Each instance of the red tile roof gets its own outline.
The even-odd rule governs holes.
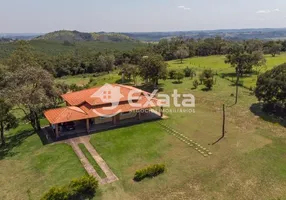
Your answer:
[[[94,94],[100,91],[101,87],[88,89],[76,92],[64,94],[62,98],[68,102],[71,106],[55,109],[49,110],[43,113],[51,124],[55,124],[64,122],[75,121],[90,118],[94,118],[102,116],[108,116],[123,112],[126,112],[138,110],[151,108],[156,106],[160,106],[162,102],[161,102],[155,98],[152,98],[151,105],[148,103],[148,99],[145,95],[151,94],[142,90],[141,90],[134,87],[116,84],[110,86],[121,88],[120,89],[121,97],[117,102],[113,102],[108,100],[104,102],[102,100],[99,96]],[[133,102],[141,105],[131,105],[127,102],[130,98],[134,101]],[[115,108],[110,109],[112,104],[110,103],[119,103]],[[135,93],[131,98],[128,95],[131,91]]]
[[[73,106],[68,106],[70,107],[65,107],[61,108],[53,109],[45,111],[44,114],[48,121],[52,124],[56,124],[66,122],[74,121],[84,119],[86,119],[90,117],[81,109],[77,107]]]

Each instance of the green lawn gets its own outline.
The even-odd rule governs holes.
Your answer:
[[[97,163],[93,158],[89,151],[87,149],[84,144],[79,144],[79,147],[83,153],[90,163],[94,168],[98,174],[102,179],[106,178],[106,174],[105,174]]]
[[[105,84],[106,83],[118,83],[121,81],[121,77],[122,76],[118,75],[118,71],[114,71],[114,72],[107,74],[101,75],[103,76],[98,76],[97,74],[93,75],[94,74],[88,74],[73,76],[67,76],[55,79],[57,80],[55,81],[62,82],[69,85],[74,84],[79,85],[77,86],[82,86],[86,85],[90,83],[90,86],[101,86]]]
[[[259,199],[263,200],[276,199],[286,199],[286,141],[285,128],[281,122],[262,115],[257,107],[257,100],[247,89],[239,88],[239,104],[229,107],[235,100],[231,95],[236,90],[227,80],[217,77],[216,84],[212,91],[204,92],[202,86],[195,90],[191,89],[193,80],[185,78],[182,84],[173,84],[172,80],[160,81],[164,93],[172,94],[173,89],[178,89],[179,93],[192,93],[196,98],[196,104],[195,113],[166,113],[170,118],[163,121],[211,151],[213,155],[206,158],[188,146],[167,133],[155,122],[143,123],[138,125],[102,132],[92,135],[91,142],[120,180],[111,184],[100,186],[100,191],[95,199],[127,199],[204,199],[208,200],[219,199],[223,200],[236,199]],[[9,138],[7,151],[1,151],[0,170],[0,183],[2,187],[0,198],[4,200],[18,199],[29,200],[28,190],[32,199],[37,199],[52,186],[66,184],[72,179],[87,174],[69,145],[63,144],[42,145],[40,138],[31,129],[29,125],[23,124],[16,129],[11,130],[7,135]],[[165,173],[155,178],[136,183],[132,179],[136,170],[155,163],[165,163],[167,169]],[[213,146],[209,144],[217,140],[221,134],[222,114],[222,104],[226,104],[226,137],[217,144]],[[121,77],[114,73],[97,78],[98,85],[115,82]],[[183,65],[173,63],[173,67],[185,66],[188,61]],[[192,63],[197,59],[210,59],[208,58],[192,58]],[[222,70],[230,68],[226,65],[221,68]],[[215,60],[223,60],[222,57]]]
[[[169,93],[175,88],[182,92],[190,92],[194,94],[197,100],[196,113],[166,113],[170,118],[164,122],[211,150],[212,156],[205,158],[200,154],[164,131],[156,122],[149,123],[108,131],[93,135],[91,142],[113,170],[120,180],[112,184],[101,187],[103,191],[98,199],[218,199],[267,199],[286,198],[285,180],[286,172],[284,155],[286,155],[285,130],[278,122],[269,123],[256,116],[250,111],[250,107],[257,102],[255,97],[250,95],[249,91],[245,89],[240,90],[239,104],[232,107],[227,107],[227,118],[226,122],[227,132],[226,138],[214,146],[208,145],[216,140],[221,136],[222,110],[222,104],[231,105],[234,99],[230,95],[234,90],[227,80],[219,78],[212,92],[201,92],[202,87],[196,90],[190,90],[192,81],[186,78],[182,84],[173,84],[170,80],[162,82],[164,86],[164,92]],[[135,184],[132,179],[136,170],[155,163],[165,163],[167,168],[166,173],[156,178],[143,181]]]
[[[203,69],[207,69],[211,68],[212,69],[219,74],[226,74],[225,77],[232,81],[233,80],[235,80],[234,74],[234,68],[230,67],[230,65],[229,64],[225,64],[224,59],[225,61],[225,56],[209,56],[205,57],[197,57],[186,59],[184,61],[182,65],[179,60],[170,61],[168,62],[169,66],[170,69],[181,70],[182,70],[187,66],[195,68],[198,71],[202,71]],[[281,55],[277,55],[276,57],[272,57],[271,55],[265,55],[266,61],[266,65],[259,68],[255,67],[254,68],[255,70],[260,72],[261,73],[273,68],[273,67],[286,62],[286,53],[282,53]],[[244,77],[242,79],[243,85],[248,88],[252,87],[253,89],[256,85],[257,77],[257,75],[253,74],[255,75]]]
[[[29,125],[20,125],[17,129],[11,130],[7,136],[8,138],[8,150],[5,152],[1,149],[0,174],[0,182],[2,191],[0,195],[0,199],[8,199],[6,200],[19,199],[24,200],[29,198],[29,190],[30,192],[31,199],[39,199],[45,191],[47,191],[51,186],[58,185],[62,185],[68,183],[71,179],[80,177],[86,174],[85,170],[82,167],[80,162],[77,158],[71,147],[65,144],[56,144],[43,146],[41,141],[37,134],[34,133]]]

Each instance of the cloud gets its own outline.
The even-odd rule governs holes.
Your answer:
[[[271,13],[271,10],[259,10],[255,13],[260,14],[266,14]]]
[[[179,9],[188,10],[190,10],[190,8],[183,6],[178,6]]]
[[[280,12],[280,9],[276,8],[277,9],[269,10],[270,9],[264,10],[259,10],[255,12],[258,14],[268,14],[272,12]]]

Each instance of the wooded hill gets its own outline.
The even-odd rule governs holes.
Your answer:
[[[114,42],[118,42],[135,41],[135,40],[128,36],[123,34],[117,33],[107,33],[103,32],[97,33],[88,33],[76,31],[60,30],[61,31],[57,31],[45,34],[46,35],[39,36],[33,39],[34,40],[40,40],[59,41],[75,42],[82,41],[95,41]]]

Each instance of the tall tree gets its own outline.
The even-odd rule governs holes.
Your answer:
[[[239,83],[240,79],[243,75],[252,71],[253,66],[260,66],[264,64],[266,62],[262,52],[258,51],[256,51],[250,54],[250,53],[245,52],[245,50],[243,46],[238,44],[234,44],[229,50],[229,54],[226,57],[226,58],[225,62],[231,64],[231,66],[235,68],[236,78],[236,89],[235,104],[237,104],[238,100],[238,91]]]
[[[186,45],[182,45],[180,46],[179,46],[175,53],[175,57],[176,55],[177,59],[180,59],[182,65],[183,62],[183,59],[189,56],[189,50],[187,46]]]
[[[269,41],[271,42],[267,42],[265,45],[266,53],[268,53],[272,55],[272,57],[274,57],[278,54],[280,54],[281,50],[284,47],[279,43],[278,43],[275,41]]]
[[[0,99],[0,128],[1,136],[0,134],[1,140],[1,146],[3,146],[7,143],[5,141],[5,137],[4,133],[5,131],[15,127],[17,126],[17,121],[16,117],[12,114],[11,115],[12,105],[8,104],[4,99]]]
[[[260,75],[258,78],[255,91],[255,94],[259,101],[261,101],[266,105],[271,105],[272,108],[276,106],[282,107],[286,112],[286,63],[283,64],[278,66]],[[286,113],[283,114],[286,116]]]
[[[130,82],[131,78],[132,78],[134,82],[135,86],[136,84],[136,77],[137,77],[139,72],[138,70],[138,66],[130,64],[123,64],[121,67],[120,73],[118,74],[122,75],[122,82],[124,82],[126,77]]]
[[[141,62],[139,69],[139,73],[142,78],[148,81],[151,80],[154,85],[154,86],[158,85],[158,80],[161,79],[166,79],[167,75],[167,65],[164,61],[162,57],[159,55],[150,55],[152,56],[145,57]]]
[[[51,74],[45,70],[38,66],[36,67],[31,67],[19,68],[12,72],[7,72],[4,79],[5,85],[5,99],[8,99],[10,103],[20,109],[22,109],[25,114],[27,119],[31,122],[31,124],[35,131],[40,130],[40,116],[43,110],[50,107],[54,107],[54,99],[58,97],[61,93],[60,89],[56,88]]]

